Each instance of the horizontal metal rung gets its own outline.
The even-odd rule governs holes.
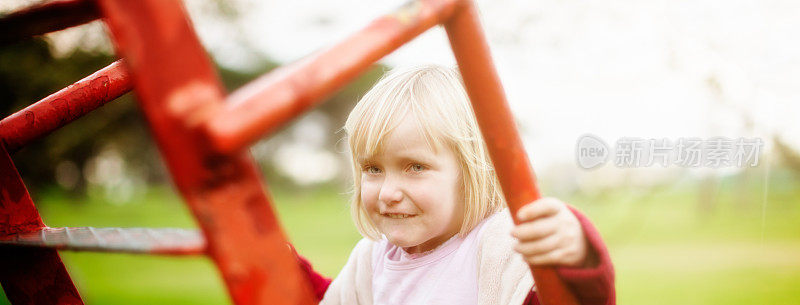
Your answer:
[[[0,121],[0,135],[9,153],[13,153],[29,143],[44,136],[119,97],[128,92],[132,89],[131,77],[123,60],[117,60],[106,67],[84,78],[5,118]]]
[[[133,253],[178,255],[194,255],[206,253],[206,243],[201,233],[196,230],[169,228],[109,228],[75,227],[52,228],[46,227],[38,231],[15,234],[0,237],[0,245],[27,246],[53,248],[61,250]]]

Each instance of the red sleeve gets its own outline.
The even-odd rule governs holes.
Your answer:
[[[331,283],[332,279],[325,277],[319,273],[314,270],[309,261],[305,258],[299,255],[292,246],[292,249],[295,253],[299,264],[301,268],[304,272],[308,280],[311,285],[314,292],[315,296],[318,301],[322,300],[323,297],[328,287]]]
[[[571,267],[556,267],[556,272],[570,288],[575,295],[579,303],[583,305],[616,305],[614,277],[614,271],[610,256],[606,247],[602,240],[601,236],[589,219],[574,207],[568,205],[569,208],[577,218],[581,224],[590,249],[593,253],[598,264],[589,268]],[[535,291],[531,291],[526,299],[522,305],[540,305]]]
[[[531,290],[524,301],[523,301],[522,305],[540,305],[540,303],[537,296],[536,291]]]

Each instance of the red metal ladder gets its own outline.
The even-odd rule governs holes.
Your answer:
[[[257,170],[245,148],[321,102],[368,69],[370,65],[435,25],[444,25],[513,217],[520,206],[540,197],[533,173],[523,148],[481,28],[474,3],[467,0],[413,0],[389,15],[382,16],[336,45],[279,68],[228,95],[222,89],[215,70],[199,42],[179,0],[68,0],[51,2],[17,11],[0,19],[0,43],[67,28],[101,18],[107,24],[120,60],[72,85],[0,121],[0,244],[0,282],[12,303],[83,303],[58,255],[57,249],[166,254],[206,254],[216,265],[235,304],[315,304],[315,300],[282,231]],[[174,229],[46,228],[8,154],[133,89],[177,188],[198,221],[201,232]],[[533,268],[541,304],[578,304],[551,268]]]

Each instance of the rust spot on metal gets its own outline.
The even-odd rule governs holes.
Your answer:
[[[53,109],[47,115],[55,119],[53,120],[56,124],[62,126],[69,122],[73,115],[77,111],[72,111],[72,107],[70,105],[70,101],[75,99],[75,95],[77,95],[83,88],[77,88],[77,90],[72,92],[67,97],[54,100],[51,104]],[[35,128],[38,126],[33,126],[31,127]]]
[[[28,110],[30,111],[25,111],[25,121],[28,128],[35,128],[35,121],[36,117],[35,112]]]
[[[267,217],[273,214],[269,207],[263,203],[262,194],[256,194],[254,193],[247,197],[247,206],[248,215],[256,232],[261,235],[266,234],[270,231],[270,228],[277,227],[277,224],[274,217]]]
[[[109,96],[110,77],[105,75],[100,76],[95,78],[90,82],[89,88],[93,90],[93,94],[100,97],[104,100],[107,100]]]

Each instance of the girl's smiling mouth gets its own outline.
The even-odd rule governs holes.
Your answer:
[[[410,218],[415,216],[417,216],[413,214],[395,213],[381,213],[381,217],[382,216],[393,219],[403,219]]]

